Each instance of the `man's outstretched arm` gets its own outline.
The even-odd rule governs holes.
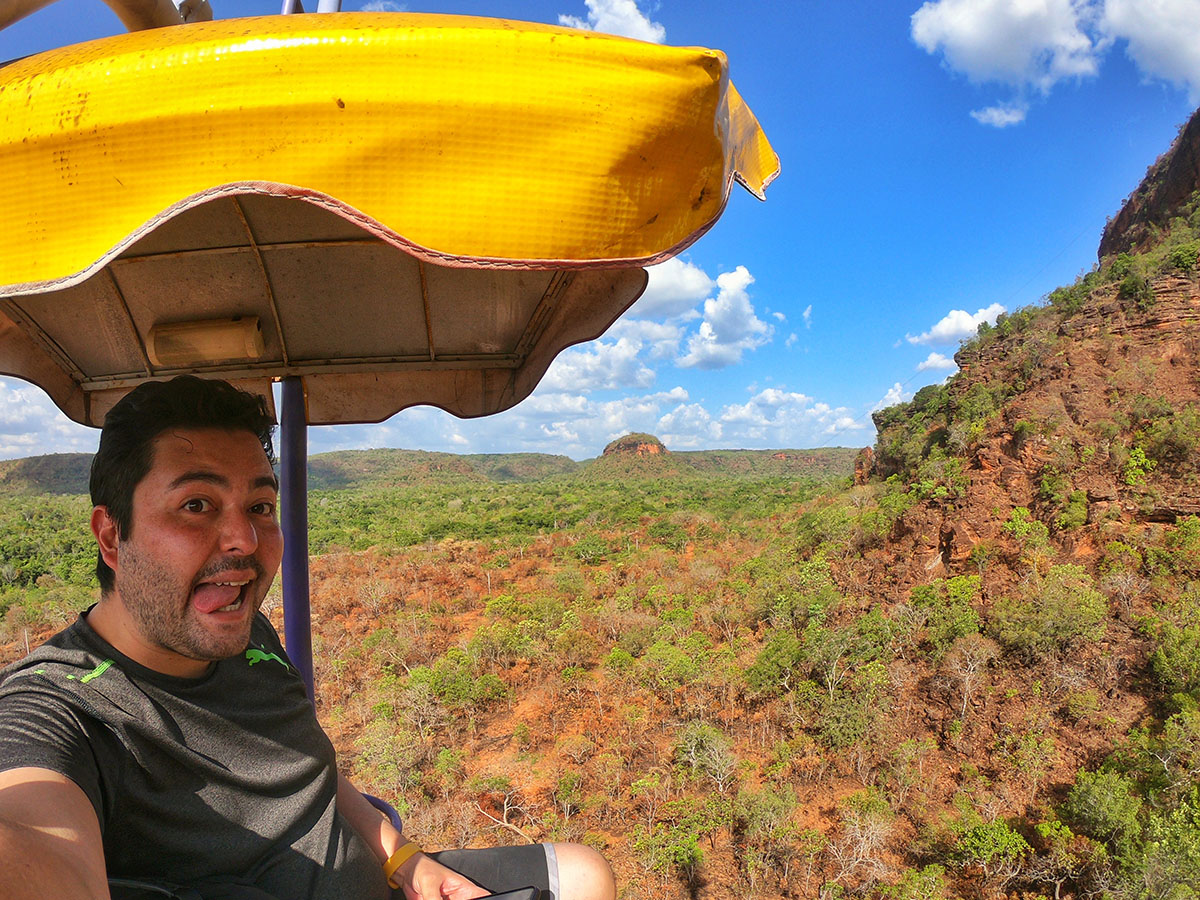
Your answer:
[[[0,858],[6,862],[0,872],[0,896],[8,900],[108,900],[109,896],[100,828],[94,808],[84,792],[73,782],[64,776],[46,769],[26,767],[0,772]]]
[[[423,853],[417,852],[401,865],[392,878],[400,885],[407,900],[471,900],[489,895],[487,891],[442,865]],[[407,838],[393,827],[382,814],[363,797],[344,776],[339,775],[337,801],[338,810],[367,842],[382,865],[399,847],[407,842]]]

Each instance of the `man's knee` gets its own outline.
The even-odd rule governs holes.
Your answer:
[[[615,900],[616,894],[615,880],[611,869],[604,857],[590,847],[572,843],[555,843],[554,848],[558,865],[561,895],[560,900]]]

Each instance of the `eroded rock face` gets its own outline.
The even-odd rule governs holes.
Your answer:
[[[665,448],[662,444],[646,443],[632,443],[621,445],[620,447],[605,450],[605,454],[619,453],[630,454],[638,456],[652,456],[662,454],[666,452]]]
[[[1194,469],[1175,469],[1165,457],[1142,483],[1130,484],[1123,473],[1123,452],[1134,445],[1149,419],[1139,419],[1130,412],[1136,397],[1166,405],[1175,412],[1200,407],[1200,275],[1167,274],[1150,280],[1153,300],[1143,308],[1119,296],[1117,284],[1107,282],[1094,290],[1080,311],[1062,320],[1050,315],[1027,330],[960,351],[965,369],[948,388],[947,405],[959,404],[975,384],[1021,381],[1019,390],[1005,397],[980,434],[959,450],[961,463],[955,497],[927,496],[902,513],[882,546],[867,556],[875,576],[893,602],[904,602],[913,586],[934,578],[981,572],[987,590],[997,596],[1009,588],[1022,549],[1005,527],[1019,507],[1046,526],[1059,560],[1094,568],[1104,553],[1107,531],[1118,526],[1133,530],[1176,522],[1200,512]],[[1084,521],[1065,528],[1060,522],[1072,497],[1077,517],[1082,506]],[[876,452],[876,477],[886,476],[884,454]],[[941,424],[935,416],[922,424],[931,436]],[[856,458],[856,478],[865,456]]]
[[[854,485],[860,485],[866,484],[874,469],[874,450],[870,447],[865,447],[860,450],[856,456],[854,462]]]
[[[1143,252],[1155,242],[1155,229],[1163,229],[1196,190],[1200,189],[1200,111],[1197,111],[1181,131],[1169,150],[1156,161],[1141,184],[1125,203],[1120,211],[1105,227],[1099,247],[1099,257],[1103,259],[1122,253]]]

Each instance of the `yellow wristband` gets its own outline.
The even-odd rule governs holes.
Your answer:
[[[383,865],[384,873],[390,887],[398,890],[401,886],[392,879],[398,869],[415,854],[421,852],[421,848],[414,843],[406,840],[388,859]]]

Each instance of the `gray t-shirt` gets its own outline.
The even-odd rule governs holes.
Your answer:
[[[377,858],[335,807],[337,785],[334,749],[315,718],[313,708],[270,623],[260,613],[253,624],[250,648],[242,655],[217,662],[207,675],[193,679],[165,676],[131,661],[100,638],[83,617],[24,659],[0,672],[0,771],[26,766],[48,768],[73,780],[91,800],[99,819],[109,877],[134,878],[189,886],[238,879],[283,900],[384,900],[389,892]]]

